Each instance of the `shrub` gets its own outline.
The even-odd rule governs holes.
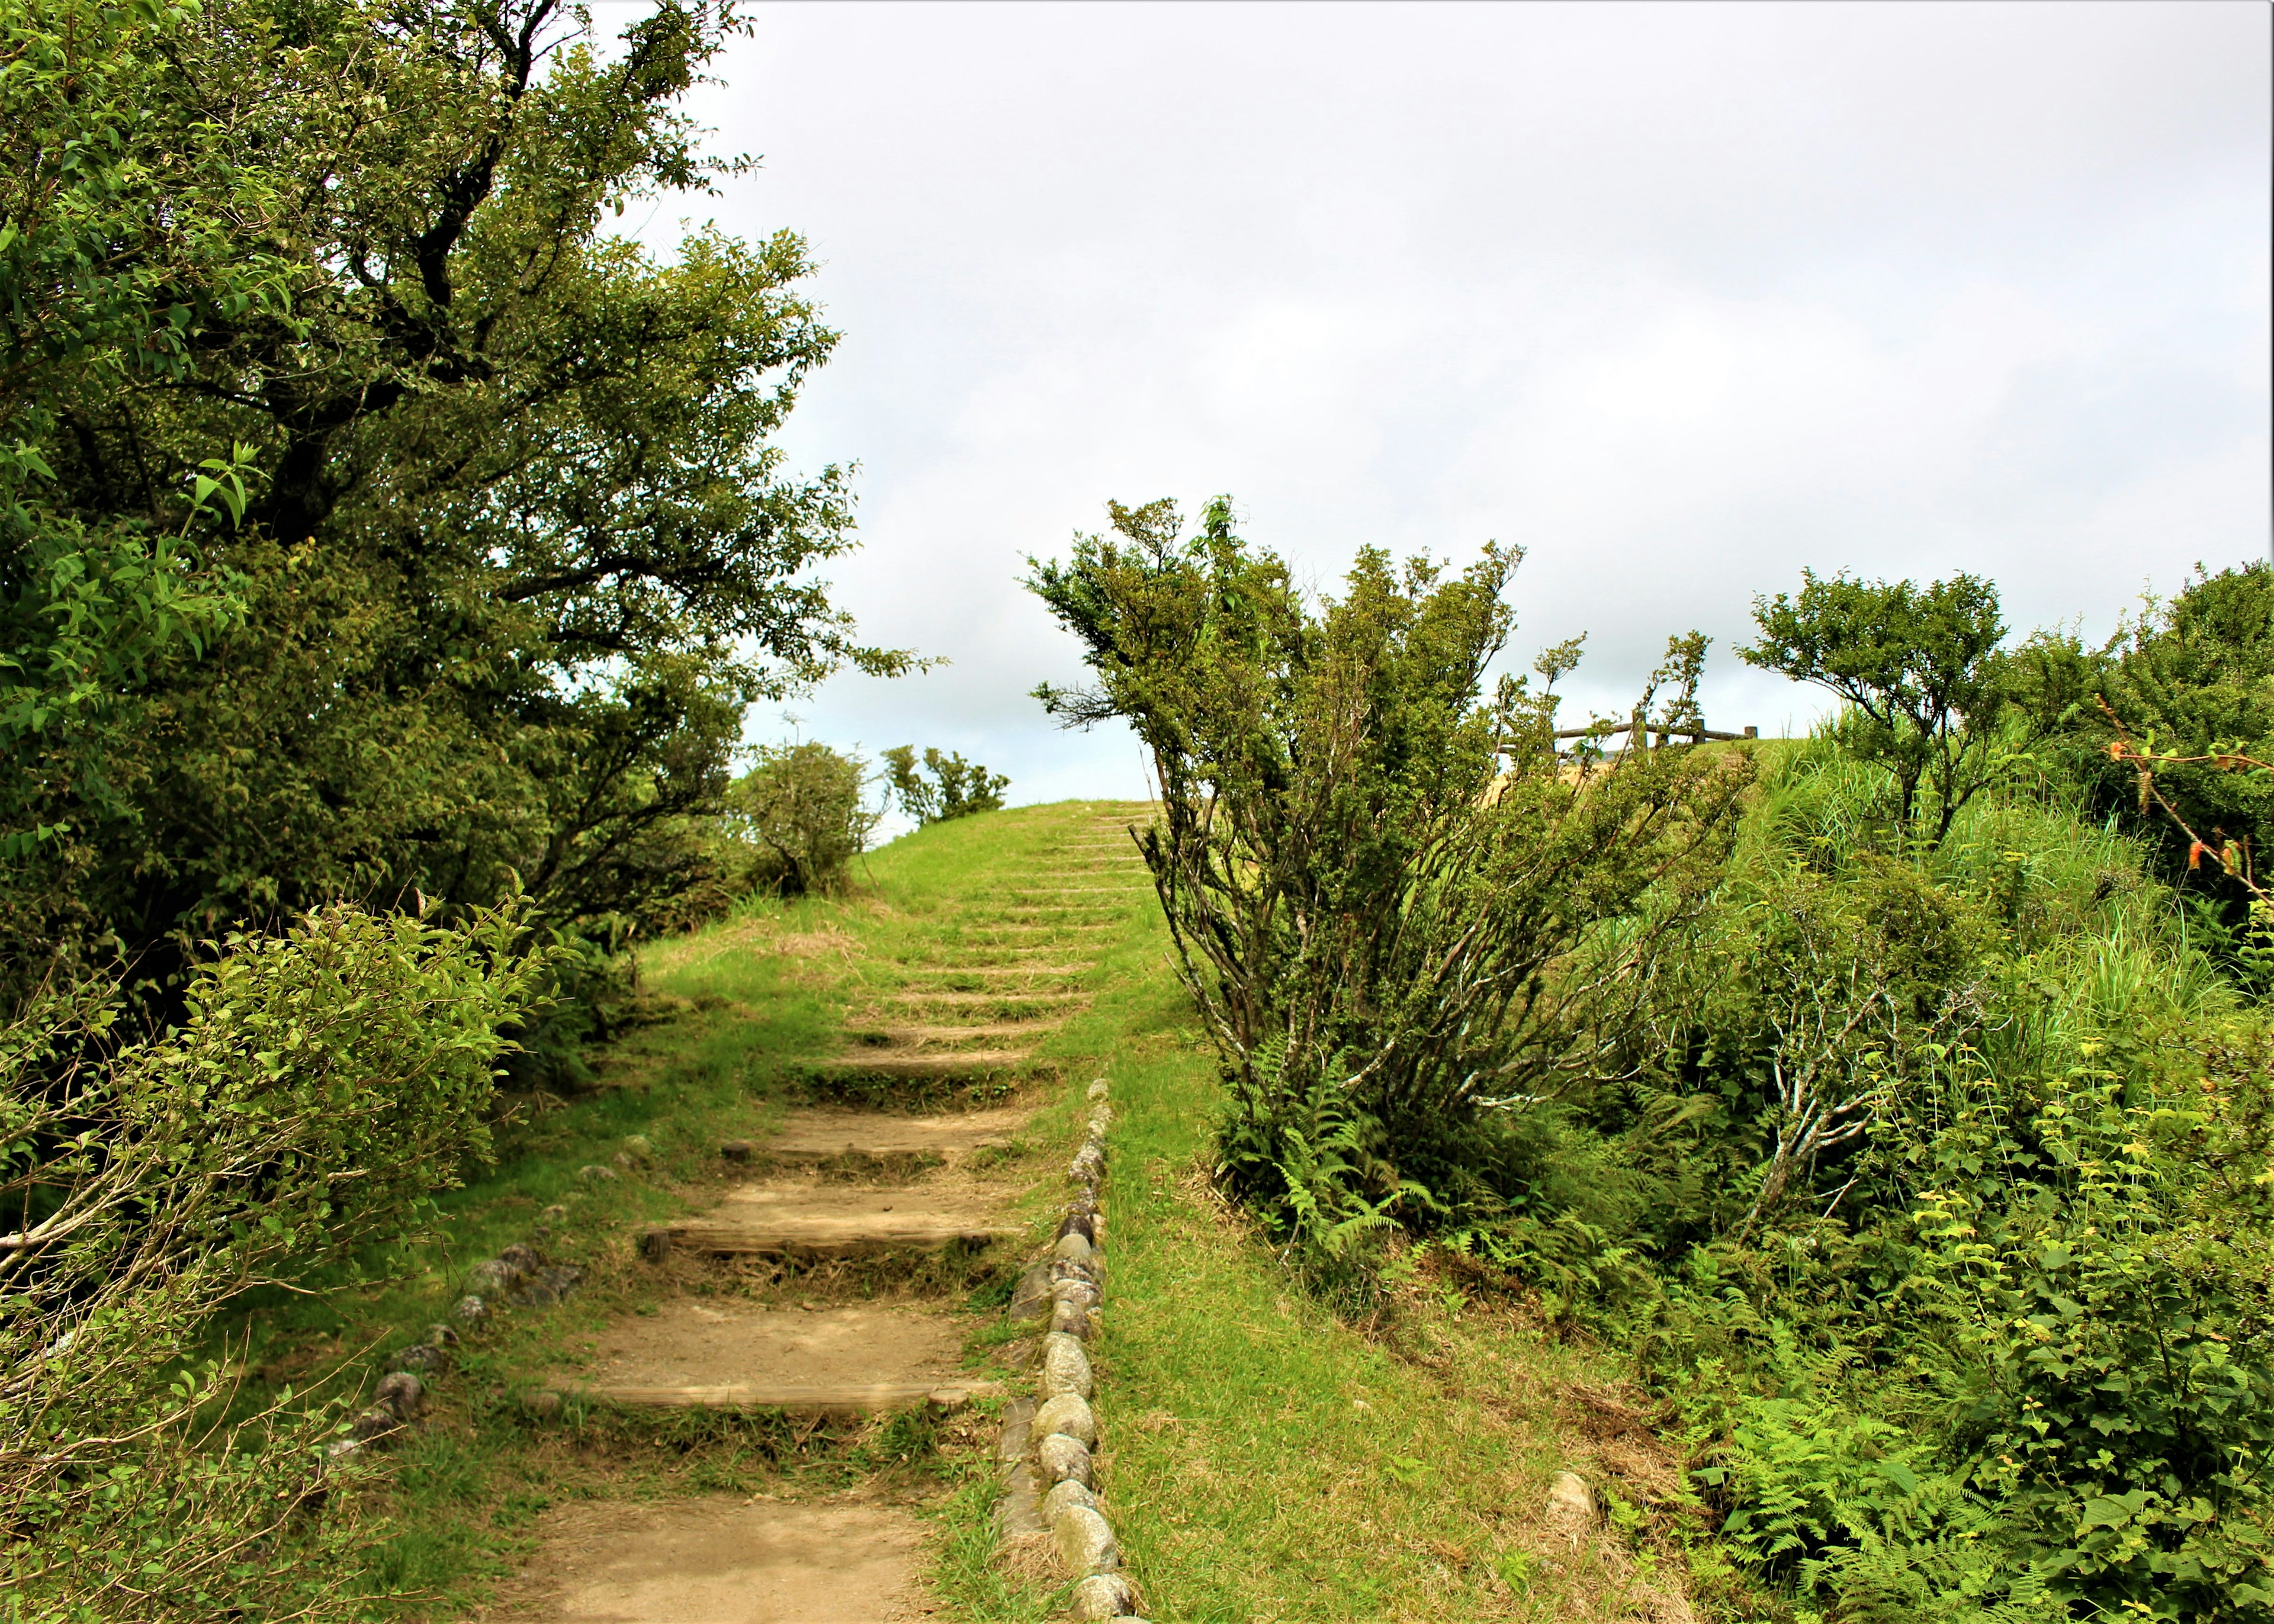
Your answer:
[[[482,915],[458,929],[336,906],[309,915],[284,936],[232,937],[187,988],[184,1024],[146,1041],[124,1038],[116,993],[98,986],[43,995],[0,1035],[0,1205],[17,1222],[0,1246],[0,1512],[19,1588],[126,1614],[189,1608],[237,1561],[266,1559],[237,1548],[290,1510],[311,1481],[310,1421],[287,1417],[239,1429],[219,1455],[191,1447],[186,1425],[216,1392],[217,1372],[180,1366],[215,1309],[252,1285],[282,1280],[368,1242],[400,1236],[489,1148],[486,1116],[505,1024],[521,1016],[543,961],[522,956],[514,911]]]
[[[746,849],[729,868],[740,870],[737,889],[766,890],[783,896],[825,895],[840,888],[880,818],[865,806],[866,771],[862,761],[815,742],[760,748],[757,766],[734,784],[726,828]]]
[[[1738,652],[1749,663],[1829,690],[1851,707],[1840,736],[1857,757],[1886,766],[1896,781],[1898,828],[1917,831],[1930,847],[1945,838],[1961,808],[1990,781],[1996,765],[1997,723],[2005,704],[1998,645],[2005,633],[1995,588],[1965,574],[1921,588],[1910,582],[1870,583],[1805,572],[1799,598],[1755,598],[1760,642]],[[1933,803],[1921,824],[1919,799],[1923,790]]]
[[[904,810],[920,827],[966,816],[1002,809],[1008,777],[991,773],[981,764],[967,762],[959,755],[926,748],[919,770],[913,746],[900,746],[883,752],[890,787]]]
[[[1281,1232],[1332,1259],[1368,1230],[1498,1207],[1525,1195],[1526,1123],[1613,1039],[1624,983],[1647,968],[1692,889],[1714,873],[1748,771],[1745,758],[1666,749],[1572,779],[1553,753],[1552,707],[1511,679],[1487,698],[1482,674],[1511,623],[1502,596],[1519,554],[1495,546],[1459,575],[1362,551],[1342,598],[1313,609],[1278,557],[1242,542],[1219,500],[1187,542],[1171,503],[1111,509],[1118,539],[1079,538],[1069,563],[1036,565],[1030,586],[1085,643],[1097,688],[1041,695],[1072,726],[1126,717],[1151,752],[1164,810],[1141,839],[1183,972],[1219,1052],[1231,1097],[1220,1139],[1220,1177]],[[1670,901],[1571,963],[1591,927],[1629,914],[1653,884]]]

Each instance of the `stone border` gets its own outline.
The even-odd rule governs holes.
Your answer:
[[[1037,1396],[1006,1405],[997,1453],[1005,1486],[993,1516],[998,1540],[1051,1537],[1059,1561],[1075,1584],[1068,1616],[1077,1620],[1119,1620],[1141,1624],[1134,1586],[1122,1571],[1121,1552],[1096,1499],[1093,1457],[1101,1436],[1093,1408],[1094,1380],[1087,1348],[1099,1327],[1105,1270],[1102,1243],[1105,1222],[1101,1201],[1106,1166],[1106,1135],[1113,1116],[1106,1079],[1100,1077],[1087,1090],[1092,1109],[1083,1142],[1069,1167],[1068,1178],[1074,1188],[1049,1257],[1021,1274],[1009,1310],[1014,1321],[1049,1320],[1038,1352]]]
[[[576,1266],[547,1267],[535,1243],[549,1239],[553,1227],[569,1216],[566,1206],[545,1207],[530,1241],[507,1244],[496,1257],[478,1261],[468,1269],[465,1289],[448,1317],[472,1332],[504,1306],[542,1307],[557,1304],[582,1282],[585,1270]],[[373,1403],[358,1415],[346,1433],[324,1446],[327,1465],[388,1444],[421,1416],[429,1387],[448,1366],[451,1350],[462,1341],[460,1330],[446,1320],[429,1325],[425,1340],[398,1350],[375,1390]],[[644,1163],[653,1154],[646,1138],[629,1135],[614,1159],[618,1168],[589,1165],[579,1169],[578,1177],[587,1184],[608,1182]],[[538,1414],[557,1413],[561,1401],[554,1394],[534,1395]]]

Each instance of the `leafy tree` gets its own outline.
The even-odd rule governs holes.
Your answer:
[[[2163,844],[2172,873],[2190,872],[2187,883],[2225,890],[2222,866],[2205,874],[2191,853],[2195,836],[2223,849],[2233,841],[2240,870],[2257,877],[2274,828],[2274,774],[2227,770],[2226,757],[2274,759],[2274,567],[2255,562],[2214,574],[2198,572],[2169,603],[2152,603],[2084,680],[2095,703],[2079,707],[2073,730],[2092,747],[2081,754],[2099,807],[2132,816],[2143,834]],[[2155,786],[2171,803],[2175,822],[2142,803],[2134,767],[2105,748],[2117,728],[2150,756],[2190,758],[2159,766]]]
[[[1187,540],[1172,503],[1111,507],[1112,537],[1079,537],[1066,562],[1035,563],[1028,584],[1084,645],[1095,688],[1038,690],[1046,708],[1074,726],[1124,717],[1152,754],[1163,813],[1141,840],[1191,990],[1218,1049],[1231,1101],[1221,1135],[1221,1176],[1280,1229],[1335,1257],[1370,1229],[1520,1199],[1525,1182],[1513,1127],[1577,1072],[1612,1063],[1623,983],[1641,974],[1680,906],[1579,953],[1593,927],[1632,913],[1653,886],[1672,899],[1710,882],[1748,772],[1745,759],[1668,749],[1574,783],[1554,754],[1552,707],[1511,679],[1487,695],[1484,673],[1512,623],[1502,595],[1520,554],[1495,546],[1457,576],[1422,559],[1398,568],[1378,549],[1360,553],[1340,599],[1308,604],[1282,560],[1239,538],[1221,498]]]
[[[959,753],[945,753],[929,747],[923,752],[922,768],[917,767],[914,746],[900,746],[883,752],[889,786],[906,813],[923,826],[978,813],[1002,809],[1004,793],[1010,782],[1006,775],[992,774],[982,764],[966,762]]]
[[[1750,664],[1826,688],[1852,708],[1843,737],[1855,754],[1886,767],[1896,779],[1898,825],[1920,831],[1929,848],[1944,839],[1961,808],[1993,778],[1996,769],[1996,726],[2003,702],[1998,648],[2005,631],[1993,584],[1965,574],[1922,588],[1910,582],[1862,582],[1841,575],[1825,579],[1805,569],[1800,596],[1757,597],[1753,607],[1761,639],[1738,654]],[[1921,827],[1919,801],[1923,789],[1932,803]]]
[[[222,8],[13,0],[0,13],[0,445],[4,744],[0,924],[18,996],[43,962],[131,961],[148,981],[177,984],[201,935],[347,895],[389,900],[415,888],[454,908],[493,902],[521,883],[541,917],[602,935],[645,928],[708,874],[694,820],[721,809],[742,710],[846,664],[890,673],[906,657],[860,644],[811,569],[853,545],[844,473],[792,477],[769,439],[836,339],[801,287],[811,267],[794,235],[749,244],[705,228],[661,259],[605,229],[631,202],[703,189],[730,167],[703,158],[677,101],[736,23],[723,9],[672,0],[634,19],[606,53],[554,0],[247,0]]]
[[[853,860],[862,852],[881,816],[864,803],[868,778],[862,760],[808,741],[792,745],[761,748],[754,770],[737,781],[730,795],[729,831],[756,851],[749,885],[787,896],[828,894],[846,883]]]

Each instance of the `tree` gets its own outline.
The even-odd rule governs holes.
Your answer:
[[[1749,763],[1670,748],[1573,782],[1554,753],[1552,707],[1510,678],[1487,695],[1484,673],[1512,625],[1503,594],[1521,554],[1495,545],[1457,576],[1422,559],[1398,568],[1379,549],[1360,552],[1340,598],[1311,605],[1283,560],[1234,535],[1228,500],[1218,499],[1187,540],[1172,503],[1110,507],[1113,537],[1078,537],[1068,561],[1034,564],[1028,584],[1083,643],[1094,688],[1036,690],[1047,709],[1072,726],[1126,718],[1152,756],[1163,809],[1141,839],[1186,981],[1217,1049],[1231,1101],[1220,1137],[1221,1177],[1284,1232],[1337,1254],[1366,1229],[1518,1197],[1508,1125],[1573,1073],[1616,1061],[1591,1035],[1615,1031],[1623,990],[1717,864]],[[1633,911],[1653,886],[1669,902],[1659,921],[1591,940],[1591,929]]]
[[[705,873],[691,820],[721,809],[742,711],[847,663],[888,674],[907,657],[861,644],[812,569],[854,545],[845,473],[792,477],[769,439],[836,339],[801,287],[811,267],[794,235],[749,244],[704,228],[661,260],[603,227],[635,200],[703,189],[731,167],[704,159],[677,102],[736,22],[722,7],[670,0],[633,19],[608,54],[553,0],[248,0],[220,9],[13,0],[0,23],[8,170],[0,186],[0,440],[14,446],[0,574],[8,715],[45,719],[4,735],[17,793],[1,807],[8,963],[132,961],[149,984],[177,984],[200,935],[350,894],[388,902],[416,889],[456,910],[494,902],[520,881],[540,916],[572,929],[635,931]],[[95,613],[153,628],[149,651],[100,680],[100,718],[22,692],[25,672],[45,673],[88,582],[102,587]]]
[[[2206,883],[2195,854],[2200,841],[2234,850],[2240,867],[2255,873],[2274,835],[2274,774],[2227,771],[2227,758],[2274,759],[2274,568],[2255,562],[2212,574],[2199,571],[2170,602],[2151,604],[2088,674],[2085,684],[2097,703],[2081,707],[2075,728],[2094,748],[2080,756],[2102,808],[2135,816],[2148,837],[2163,841],[2174,874],[2184,861],[2195,875],[2187,883]],[[2154,784],[2168,809],[2150,811],[2135,778],[2134,746],[2165,760]],[[2247,896],[2238,881],[2229,891],[2238,914]],[[2106,750],[2112,733],[2127,748],[2112,756]]]
[[[1007,776],[991,773],[982,764],[966,762],[959,753],[945,753],[930,747],[923,751],[922,769],[918,769],[914,746],[900,746],[884,751],[888,784],[907,815],[915,819],[920,827],[982,812],[998,810],[1004,806],[1003,793],[1010,785]]]
[[[1998,646],[2005,633],[1994,585],[1965,574],[1921,588],[1909,581],[1866,583],[1841,575],[1825,579],[1805,569],[1800,596],[1757,597],[1753,607],[1761,639],[1738,652],[1749,664],[1828,689],[1851,707],[1845,739],[1856,754],[1886,768],[1896,780],[1899,828],[1918,831],[1922,789],[1933,801],[1922,839],[1930,849],[1945,838],[1960,809],[1995,776],[1996,726],[2004,702]]]

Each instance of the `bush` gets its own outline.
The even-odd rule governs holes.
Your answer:
[[[1511,623],[1502,596],[1519,555],[1494,547],[1460,575],[1363,551],[1341,598],[1313,610],[1278,558],[1240,541],[1220,500],[1186,542],[1171,504],[1111,508],[1118,539],[1079,538],[1070,563],[1037,565],[1030,585],[1086,644],[1097,689],[1042,695],[1071,725],[1126,717],[1152,754],[1164,813],[1141,840],[1187,982],[1219,1050],[1231,1099],[1220,1137],[1220,1177],[1320,1261],[1345,1257],[1359,1237],[1395,1222],[1423,1226],[1524,1200],[1548,1170],[1530,1162],[1534,1118],[1615,1034],[1628,982],[1645,973],[1683,905],[1634,914],[1646,890],[1675,899],[1715,871],[1749,769],[1745,758],[1667,749],[1573,779],[1553,752],[1552,705],[1510,680],[1486,698],[1482,674]],[[1550,974],[1599,924],[1632,914],[1625,934],[1604,932],[1562,986]]]
[[[486,1114],[505,1025],[521,1017],[543,962],[519,954],[520,925],[512,910],[480,916],[458,930],[337,906],[308,916],[282,936],[233,936],[189,985],[183,1026],[147,1041],[122,1036],[117,994],[102,986],[43,995],[0,1035],[0,1204],[17,1222],[0,1251],[0,1514],[19,1589],[34,1597],[76,1598],[103,1613],[161,1613],[194,1606],[206,1589],[264,1553],[237,1547],[290,1511],[312,1481],[312,1419],[285,1416],[242,1427],[218,1455],[190,1447],[187,1425],[216,1394],[217,1372],[182,1366],[215,1309],[252,1285],[284,1280],[366,1243],[401,1236],[489,1149]]]
[[[763,889],[782,896],[826,895],[840,889],[880,819],[865,806],[866,769],[862,761],[814,742],[760,748],[757,765],[733,786],[725,830],[743,848],[728,863],[735,888],[743,892]]]
[[[926,748],[921,770],[917,767],[913,746],[900,746],[883,752],[889,785],[907,815],[915,819],[920,827],[970,815],[1002,809],[1008,777],[991,773],[983,765],[967,762],[959,755]]]

